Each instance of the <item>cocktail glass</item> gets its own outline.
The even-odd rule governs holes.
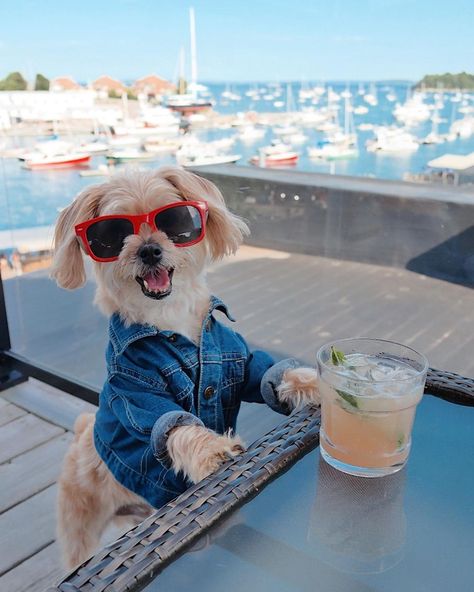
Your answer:
[[[321,347],[317,354],[317,360],[322,408],[322,418],[320,448],[323,458],[332,466],[348,474],[369,477],[384,476],[400,470],[407,461],[411,446],[411,433],[417,405],[422,398],[428,366],[427,360],[423,355],[408,347],[397,343],[378,339],[359,338],[339,340]]]

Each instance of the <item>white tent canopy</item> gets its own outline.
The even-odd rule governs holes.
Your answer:
[[[443,169],[450,169],[456,171],[462,171],[472,167],[474,167],[474,152],[467,155],[457,155],[448,153],[441,156],[432,160],[427,163],[430,168]]]

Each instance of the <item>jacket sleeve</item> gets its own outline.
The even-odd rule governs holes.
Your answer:
[[[264,403],[265,402],[262,396],[260,386],[262,378],[266,371],[273,366],[274,362],[273,358],[264,351],[256,350],[250,353],[249,351],[245,365],[245,376],[244,381],[240,395],[241,401],[260,403]]]
[[[110,376],[107,385],[109,393],[109,404],[114,414],[123,426],[133,437],[150,444],[155,455],[163,464],[167,464],[167,456],[166,441],[171,430],[175,427],[194,424],[203,426],[202,421],[192,414],[186,411],[173,400],[169,396],[164,390],[161,391],[138,378],[119,374]]]

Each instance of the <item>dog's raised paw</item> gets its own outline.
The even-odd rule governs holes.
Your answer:
[[[277,389],[280,402],[287,404],[291,410],[298,409],[307,404],[318,406],[320,405],[320,397],[317,378],[317,371],[311,368],[300,367],[286,370],[283,376],[283,380]]]

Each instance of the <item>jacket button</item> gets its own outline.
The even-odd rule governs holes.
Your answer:
[[[175,334],[171,334],[173,335],[170,335],[168,339],[169,339],[169,341],[173,343],[177,341],[177,335]]]
[[[204,396],[207,400],[211,398],[214,394],[215,391],[213,387],[212,386],[208,386],[205,390],[204,392]]]

